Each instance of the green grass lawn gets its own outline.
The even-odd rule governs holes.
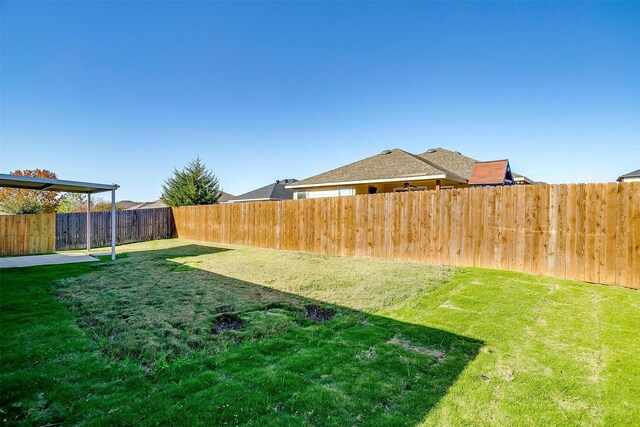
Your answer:
[[[170,425],[218,424],[280,425],[640,425],[640,292],[530,275],[468,268],[462,269],[380,260],[345,258],[177,240],[168,240],[122,246],[117,261],[0,270],[0,415],[7,424]]]

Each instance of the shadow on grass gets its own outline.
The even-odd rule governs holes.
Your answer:
[[[50,266],[2,272],[2,370],[12,370],[1,377],[3,419],[33,422],[75,422],[89,419],[98,423],[126,423],[219,424],[414,425],[420,422],[445,394],[469,362],[474,359],[482,343],[474,339],[423,326],[406,323],[299,296],[198,268],[198,256],[220,253],[230,249],[199,245],[186,245],[159,250],[132,252],[120,256],[116,261],[72,266]],[[51,289],[56,298],[67,306],[73,317],[45,289],[52,281],[57,284]],[[93,338],[93,342],[73,325],[74,321]],[[26,348],[12,347],[27,339]],[[83,399],[88,390],[93,398]]]

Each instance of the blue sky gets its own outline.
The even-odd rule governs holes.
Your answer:
[[[440,145],[482,160],[509,158],[514,171],[551,183],[609,181],[640,166],[640,2],[447,3],[285,2],[5,2],[0,3],[1,28],[0,99],[0,170],[4,173],[17,168],[48,168],[62,178],[121,184],[119,199],[152,200],[159,196],[162,180],[198,154],[219,177],[225,190],[236,195],[281,178],[304,178],[395,147],[418,153]]]

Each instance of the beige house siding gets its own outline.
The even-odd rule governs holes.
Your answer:
[[[310,198],[314,198],[333,197],[342,196],[353,195],[357,194],[354,186],[328,186],[326,187],[319,187],[307,188],[295,189],[293,195],[294,199]]]
[[[329,185],[320,187],[303,187],[294,189],[293,199],[329,197],[335,197],[349,195],[354,195],[369,194],[369,188],[372,187],[376,188],[376,193],[386,193],[393,192],[402,187],[405,182],[409,182],[411,186],[422,188],[426,190],[436,190],[436,180],[410,181],[402,181],[390,182],[373,183],[338,186],[333,186]],[[441,188],[447,188],[451,187],[456,188],[466,187],[467,185],[452,181],[446,180],[441,180]]]

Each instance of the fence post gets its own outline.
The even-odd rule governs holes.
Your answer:
[[[91,198],[91,194],[87,192],[87,202],[86,223],[86,242],[87,254],[90,250],[91,244],[91,235],[90,218]]]
[[[115,197],[115,189],[111,191],[112,195],[111,216],[111,259],[115,261],[115,255],[116,233],[116,220]]]

